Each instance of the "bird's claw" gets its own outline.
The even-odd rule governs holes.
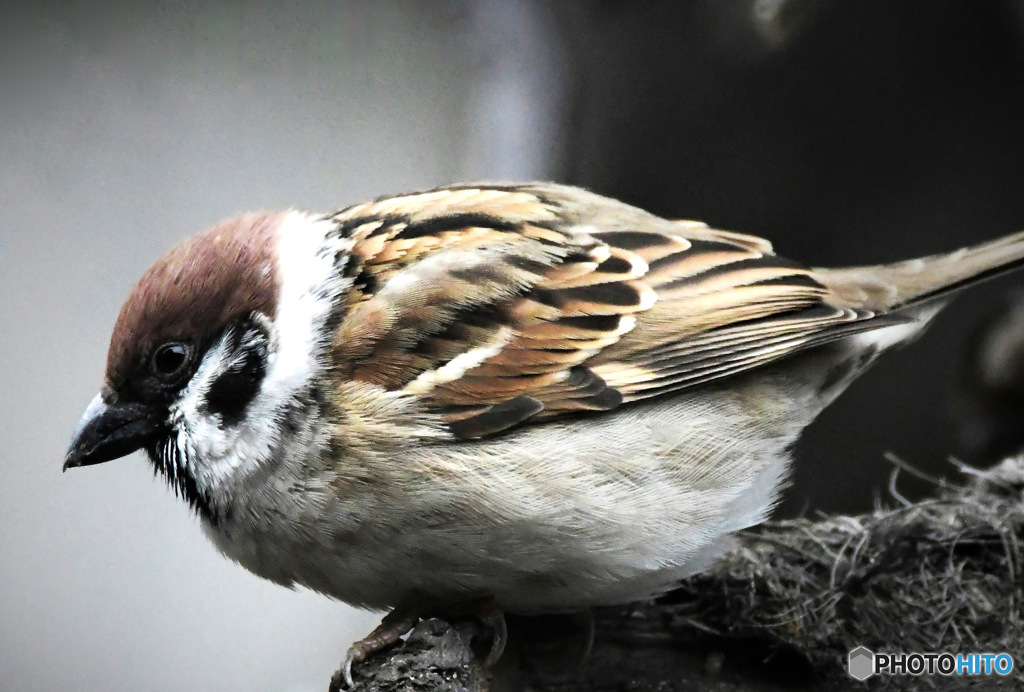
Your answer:
[[[478,616],[483,624],[491,629],[492,635],[491,647],[483,663],[485,668],[491,668],[499,661],[506,647],[508,639],[507,624],[503,612],[495,607],[480,611]]]
[[[350,649],[342,665],[333,673],[328,690],[328,692],[340,692],[345,689],[352,689],[354,685],[352,673],[352,667],[355,661],[355,658],[351,649]]]
[[[354,651],[350,649],[346,656],[346,657],[340,670],[346,688],[351,689],[354,685],[354,681],[352,673],[352,668],[356,658]]]
[[[328,692],[340,692],[346,689],[351,689],[354,683],[351,673],[351,665],[347,657],[345,661],[332,675],[328,689]]]
[[[417,610],[399,607],[389,613],[373,631],[350,647],[342,664],[332,676],[328,692],[340,692],[354,687],[353,666],[400,640],[401,636],[411,629],[419,618]],[[491,646],[483,665],[488,668],[493,667],[501,657],[506,647],[508,636],[507,624],[502,611],[490,600],[478,604],[475,609],[478,619],[493,632]]]
[[[350,647],[342,664],[335,672],[332,676],[329,688],[329,692],[340,692],[345,689],[352,689],[354,686],[354,681],[352,669],[354,664],[365,660],[372,652],[364,653],[364,649],[359,645],[364,642],[360,641]]]
[[[356,642],[350,647],[340,668],[332,676],[328,692],[339,692],[343,689],[352,689],[354,685],[353,665],[390,646],[396,642],[415,625],[419,617],[413,609],[398,607],[386,615],[378,626],[364,638]]]

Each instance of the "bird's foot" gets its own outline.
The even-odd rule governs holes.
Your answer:
[[[403,635],[414,627],[420,616],[418,611],[408,606],[400,606],[395,608],[382,619],[379,625],[366,636],[352,644],[341,666],[332,677],[328,692],[338,692],[345,688],[352,688],[354,684],[352,673],[352,666],[399,641]]]
[[[342,665],[332,677],[328,692],[337,692],[354,686],[352,666],[398,642],[402,636],[411,630],[425,613],[422,607],[399,605],[384,617],[378,626],[365,637],[354,643],[349,649]],[[437,608],[438,612],[448,615],[474,615],[491,633],[491,643],[483,665],[488,668],[493,667],[502,656],[508,641],[508,632],[504,614],[492,598],[464,602],[453,608]]]

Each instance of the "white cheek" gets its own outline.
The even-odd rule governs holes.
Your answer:
[[[211,386],[224,371],[231,356],[224,340],[210,349],[172,413],[172,422],[187,446],[193,475],[202,486],[221,487],[224,480],[256,470],[268,463],[302,452],[315,453],[310,442],[317,436],[317,411],[303,412],[298,429],[283,440],[281,420],[303,397],[324,367],[325,352],[331,337],[324,328],[338,297],[351,283],[340,275],[336,266],[336,255],[350,246],[348,239],[328,237],[336,224],[294,210],[285,217],[280,226],[277,256],[281,289],[274,322],[265,325],[271,333],[266,372],[259,390],[250,402],[242,419],[234,425],[226,426],[219,415],[208,412],[205,402]]]
[[[176,404],[171,410],[171,424],[178,433],[178,444],[185,447],[185,454],[179,457],[192,465],[192,473],[209,473],[220,476],[238,465],[238,456],[231,453],[237,441],[235,431],[223,427],[220,417],[209,413],[205,404],[210,387],[226,366],[229,355],[223,340],[208,351],[197,370]]]

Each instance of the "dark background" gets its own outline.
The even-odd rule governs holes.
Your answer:
[[[0,690],[321,690],[351,639],[368,631],[374,618],[308,592],[291,593],[245,572],[213,551],[188,512],[137,457],[61,476],[61,461],[72,427],[100,384],[110,328],[133,282],[158,255],[188,235],[243,210],[293,207],[325,211],[379,195],[471,179],[550,179],[580,184],[669,216],[698,218],[720,227],[765,235],[784,254],[818,265],[874,263],[941,251],[1024,228],[1023,4],[1017,0],[692,0],[681,2],[489,0],[142,2],[50,2],[0,5],[0,432]],[[888,482],[887,450],[936,475],[951,472],[948,394],[971,333],[1020,279],[1003,279],[961,297],[921,342],[882,361],[813,425],[797,452],[796,483],[783,510],[864,510]]]
[[[566,179],[670,217],[696,218],[720,227],[763,235],[783,254],[819,266],[880,263],[944,251],[1024,228],[1024,62],[1020,3],[958,0],[925,3],[861,0],[855,2],[793,3],[805,11],[786,37],[768,41],[742,11],[749,3],[650,3],[602,2],[563,11],[564,34],[576,73],[567,139]],[[1000,307],[1008,290],[1022,281],[1014,276],[974,289],[958,299],[919,343],[884,359],[819,418],[798,445],[795,481],[783,511],[790,514],[805,507],[851,512],[866,509],[894,467],[882,457],[888,451],[930,474],[951,474],[947,459],[954,448],[949,416],[950,387],[979,319]],[[898,485],[910,496],[927,490],[927,486],[903,474]]]

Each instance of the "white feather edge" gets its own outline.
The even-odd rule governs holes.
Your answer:
[[[503,327],[491,342],[483,346],[476,347],[453,358],[439,368],[424,372],[403,388],[403,392],[407,394],[420,395],[428,393],[438,385],[456,380],[463,376],[468,370],[481,364],[486,360],[500,353],[503,348],[510,341],[514,334],[511,328]]]

